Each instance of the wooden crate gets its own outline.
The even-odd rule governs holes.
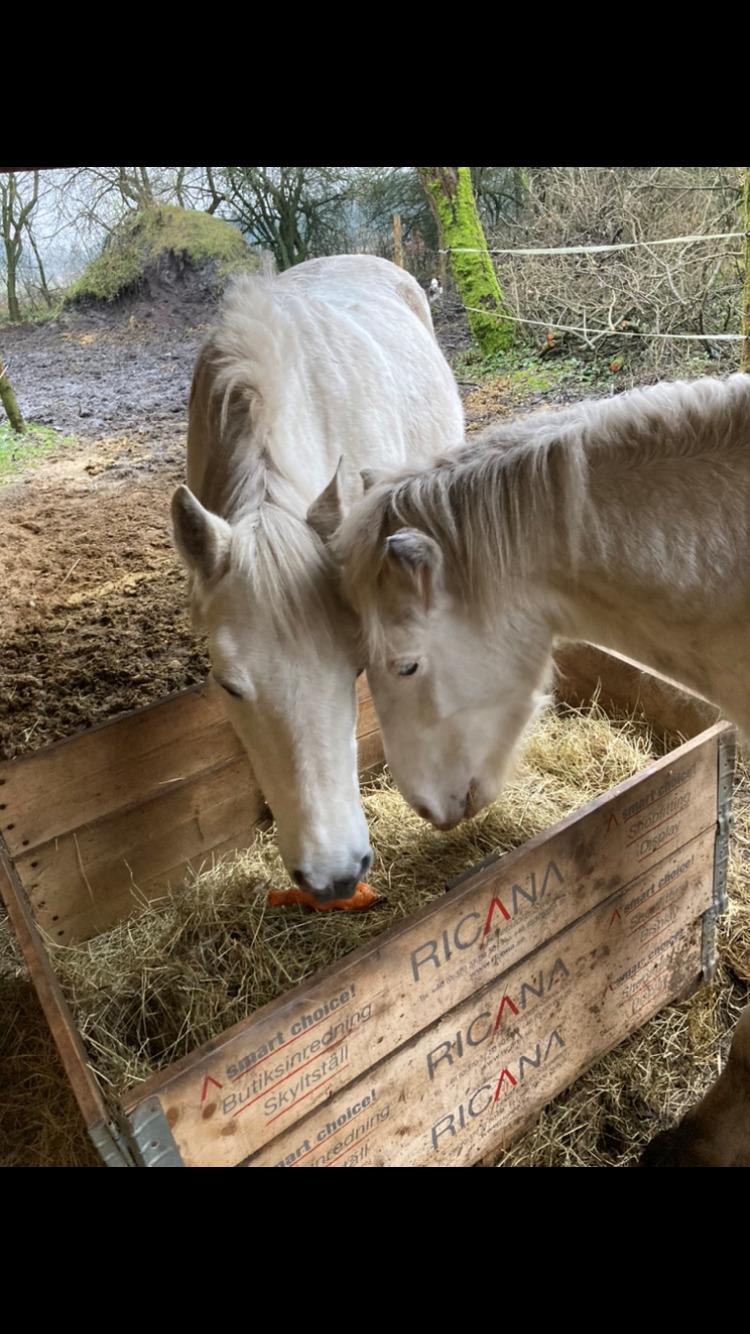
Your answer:
[[[110,1166],[466,1166],[507,1144],[552,1097],[666,1003],[687,993],[713,973],[715,917],[723,909],[735,734],[713,707],[637,664],[589,645],[575,645],[558,653],[558,696],[571,703],[585,703],[596,690],[605,709],[639,706],[655,726],[687,736],[685,744],[510,854],[489,859],[421,910],[131,1091],[116,1108],[106,1104],[55,976],[38,928],[69,943],[95,935],[138,908],[131,887],[150,898],[179,883],[188,867],[248,843],[266,811],[250,767],[211,687],[196,688],[0,767],[0,885],[34,982],[92,1139]],[[358,732],[362,772],[383,761],[373,704],[362,684]]]

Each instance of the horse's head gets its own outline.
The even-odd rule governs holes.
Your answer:
[[[372,862],[367,829],[359,797],[356,745],[357,628],[355,618],[339,597],[323,544],[330,520],[330,488],[311,510],[307,522],[273,505],[260,506],[232,525],[204,508],[184,485],[173,495],[172,514],[176,545],[191,575],[195,623],[207,633],[214,680],[221,689],[230,720],[246,748],[256,776],[276,820],[280,852],[292,878],[322,898],[350,896]]]
[[[441,829],[474,815],[498,796],[520,735],[541,702],[549,663],[550,632],[518,598],[487,620],[472,603],[456,565],[456,553],[428,532],[411,526],[388,533],[389,516],[380,494],[375,492],[356,505],[337,533],[333,548],[339,562],[343,592],[361,619],[366,648],[368,679],[382,732],[386,758],[401,793],[419,814]]]

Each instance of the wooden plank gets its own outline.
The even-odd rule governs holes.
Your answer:
[[[181,1153],[194,1164],[235,1165],[255,1152],[284,1129],[372,1066],[374,1055],[385,1057],[572,922],[652,869],[703,832],[715,829],[718,737],[727,729],[722,724],[701,735],[505,857],[494,859],[433,903],[134,1090],[126,1105],[128,1112],[153,1093],[161,1097]],[[304,1064],[307,1084],[284,1109],[282,1127],[266,1109],[271,1085],[286,1082]],[[333,1013],[346,1029],[346,1060],[327,1053],[316,1035],[325,1031]],[[206,1087],[221,1090],[211,1102],[211,1114],[207,1118]]]
[[[38,844],[33,838],[16,852],[15,863],[40,927],[67,943],[88,938],[138,909],[139,901],[149,900],[180,884],[187,870],[214,856],[249,846],[267,809],[243,749],[233,739],[234,759],[222,759],[212,768],[207,767],[205,749],[191,778],[173,772],[175,764],[183,765],[182,744],[147,755],[138,765],[161,761],[149,770],[147,798],[129,802],[128,783],[144,773],[135,764],[121,767],[113,776],[113,790],[101,798],[101,807],[107,813]],[[359,768],[364,773],[382,762],[382,745],[379,732],[373,728],[374,709],[368,696],[362,702],[359,724]],[[210,746],[222,728],[193,733],[193,742],[205,738]],[[100,787],[108,781],[106,773],[94,773],[90,782]],[[46,829],[61,823],[59,802]],[[66,796],[67,810],[73,812],[76,786]],[[13,812],[19,836],[24,827]]]
[[[89,1129],[107,1121],[107,1112],[100,1090],[89,1067],[86,1053],[34,922],[21,883],[0,839],[0,890],[38,997],[41,1004],[82,1115]]]
[[[689,739],[721,720],[721,710],[685,687],[620,654],[587,643],[572,643],[558,646],[555,653],[557,672],[555,689],[559,698],[575,706],[588,705],[600,685],[600,704],[608,712],[637,709],[660,731],[677,733]]]
[[[491,1150],[508,1144],[548,1100],[569,1085],[589,1064],[695,981],[701,972],[700,917],[712,903],[714,835],[708,830],[679,854],[662,862],[657,879],[650,873],[580,919],[342,1091],[251,1158],[247,1166],[376,1166],[399,1167],[469,1165]],[[274,1114],[281,1089],[267,1100]]]
[[[187,868],[206,859],[217,846],[250,846],[265,803],[259,789],[248,782],[244,757],[201,776],[193,782],[165,789],[161,798],[113,815],[106,820],[58,838],[16,862],[39,925],[68,944],[105,930],[138,908],[138,898],[150,899],[181,883]]]
[[[18,824],[25,824],[29,832],[22,835],[39,843],[48,827],[48,808],[86,782],[98,777],[105,802],[110,774],[125,758],[134,764],[159,751],[180,753],[184,745],[188,753],[195,733],[224,724],[215,690],[202,685],[174,695],[164,701],[110,720],[31,754],[3,763],[0,768],[1,799]],[[107,808],[103,805],[89,810],[75,809],[71,821],[64,805],[59,824],[51,828],[52,837],[104,814]],[[20,849],[21,832],[10,838],[4,829],[6,840],[14,853]],[[137,794],[128,793],[127,804],[139,799]],[[175,765],[170,774],[181,774],[181,766]]]
[[[247,770],[246,784],[257,787],[242,744],[225,716],[217,688],[209,685],[184,691],[159,704],[128,714],[27,756],[0,765],[0,828],[11,854],[17,858],[62,835],[92,823],[122,809],[139,806],[161,794],[163,787],[192,779],[222,763],[229,765],[241,759]],[[363,675],[358,682],[358,736],[368,737],[378,729],[374,707]]]

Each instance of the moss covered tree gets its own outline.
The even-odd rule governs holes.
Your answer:
[[[25,425],[11,384],[8,378],[2,358],[0,356],[0,399],[11,425],[16,432],[21,433],[25,430]]]
[[[487,246],[473,191],[469,167],[419,167],[419,175],[437,220],[442,247],[449,251],[453,274],[466,311],[472,333],[483,354],[487,356],[506,350],[514,340],[514,329]]]

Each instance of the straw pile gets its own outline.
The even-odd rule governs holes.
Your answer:
[[[595,706],[588,711],[550,710],[538,720],[526,741],[514,777],[500,800],[474,820],[446,834],[433,830],[407,806],[384,773],[364,790],[363,799],[376,861],[368,878],[385,900],[367,914],[311,914],[303,908],[273,910],[266,907],[266,889],[285,885],[286,875],[271,832],[259,836],[251,849],[196,876],[170,897],[142,905],[142,912],[85,944],[64,947],[49,938],[48,946],[98,1073],[107,1086],[118,1092],[174,1061],[444,892],[446,883],[492,853],[509,850],[558,822],[563,816],[643,768],[655,752],[656,743],[646,724],[625,717],[614,723]]]

